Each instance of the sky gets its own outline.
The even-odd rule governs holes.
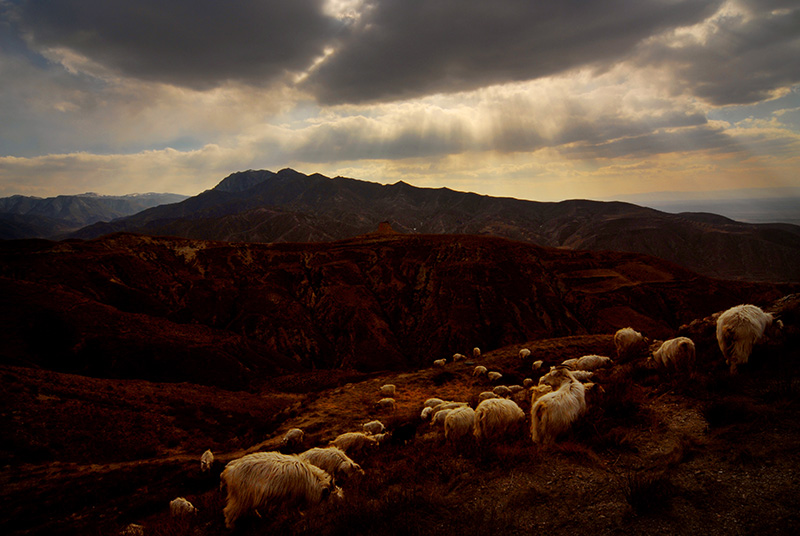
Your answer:
[[[604,199],[660,192],[760,192],[779,187],[800,193],[800,3],[796,0],[269,0],[0,0],[0,197],[18,194],[43,197],[92,191],[109,196],[153,191],[197,195],[237,170],[293,168],[307,174],[337,175],[388,184],[403,180],[409,184],[544,201],[580,198]]]

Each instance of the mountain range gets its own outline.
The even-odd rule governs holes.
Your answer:
[[[493,197],[444,189],[417,188],[403,182],[387,185],[341,177],[329,178],[319,174],[306,175],[287,168],[278,172],[248,170],[231,174],[214,188],[180,202],[149,209],[134,215],[91,225],[69,235],[73,238],[90,239],[118,231],[232,242],[314,242],[338,240],[368,233],[385,220],[399,233],[492,235],[551,247],[638,252],[663,258],[705,275],[722,278],[773,281],[800,281],[800,226],[782,223],[750,224],[707,213],[671,214],[629,203],[580,200],[541,202]]]
[[[131,194],[123,196],[103,196],[92,193],[77,195],[63,195],[49,198],[45,198],[17,195],[0,199],[0,239],[37,238],[53,238],[100,221],[106,221],[134,214],[155,206],[174,203],[184,200],[187,196],[176,194],[160,193]]]

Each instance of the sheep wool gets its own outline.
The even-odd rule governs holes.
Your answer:
[[[641,353],[643,353],[647,343],[641,333],[630,327],[626,327],[617,331],[614,336],[614,343],[618,360],[622,362],[631,360],[636,357]]]
[[[678,337],[663,342],[657,350],[652,355],[653,360],[659,367],[676,370],[688,370],[693,367],[696,359],[696,349],[693,341],[686,337]]]
[[[488,379],[493,382],[496,381],[500,380],[502,378],[502,374],[500,372],[492,371],[487,373]]]
[[[282,441],[283,445],[288,446],[296,446],[300,445],[303,441],[304,437],[304,431],[298,428],[292,428],[285,434]]]
[[[504,436],[512,432],[515,427],[525,419],[524,412],[514,401],[501,398],[494,398],[481,401],[475,411],[475,419],[473,433],[477,440],[481,441],[486,440],[500,440]]]
[[[475,367],[473,371],[472,376],[475,377],[487,374],[487,372],[488,372],[486,367],[481,365],[479,365]]]
[[[367,433],[372,435],[379,434],[385,431],[385,427],[379,420],[374,420],[363,424],[362,427],[363,431]]]
[[[730,373],[735,374],[739,365],[747,363],[755,345],[767,337],[769,332],[773,333],[782,329],[784,325],[770,313],[766,313],[756,305],[743,304],[731,308],[722,313],[718,318],[716,326],[716,336],[718,344],[726,362],[730,367]]]
[[[380,396],[385,397],[394,397],[396,393],[396,386],[392,384],[387,384],[380,387],[379,392]]]
[[[169,502],[170,512],[171,516],[176,517],[180,517],[195,514],[197,511],[195,507],[189,501],[182,497],[178,497]]]
[[[329,446],[336,446],[349,455],[365,452],[368,449],[374,448],[378,444],[375,438],[362,432],[346,432],[338,436],[331,442]]]
[[[235,523],[243,514],[277,505],[289,506],[308,504],[317,504],[332,494],[341,498],[341,490],[334,485],[332,478],[327,472],[293,455],[286,455],[276,452],[259,452],[244,456],[227,465],[221,476],[222,481],[227,489],[227,503],[223,510],[226,527],[234,528]]]
[[[572,424],[586,409],[584,385],[574,379],[561,384],[556,391],[545,394],[534,403],[531,409],[531,438],[536,443],[549,444],[554,442],[557,436],[568,430]]]
[[[455,409],[449,412],[444,421],[444,431],[446,440],[451,441],[458,441],[470,436],[474,426],[475,411],[471,407],[467,406]]]
[[[320,468],[325,471],[337,480],[345,480],[356,474],[364,474],[361,466],[347,456],[344,451],[334,446],[330,446],[325,448],[315,447],[297,455],[300,459]]]
[[[202,454],[200,461],[201,465],[201,471],[206,472],[210,470],[213,464],[214,460],[214,456],[211,450],[209,449]]]
[[[522,348],[521,350],[520,348],[518,355],[520,359],[524,359],[530,356],[531,355],[531,351],[527,348]]]

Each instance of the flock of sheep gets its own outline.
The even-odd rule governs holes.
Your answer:
[[[586,392],[599,387],[589,382],[595,370],[614,364],[609,357],[588,354],[553,367],[536,382],[529,377],[520,385],[497,385],[490,391],[481,392],[474,410],[468,403],[431,398],[424,401],[420,417],[434,425],[443,425],[446,442],[459,442],[474,439],[479,443],[499,441],[523,428],[527,417],[519,403],[530,400],[530,436],[534,443],[548,445],[565,433],[587,408]],[[256,452],[228,462],[221,475],[221,489],[227,489],[226,505],[223,510],[226,527],[233,528],[239,517],[278,505],[315,504],[329,498],[342,499],[342,490],[338,484],[364,471],[350,456],[363,453],[383,442],[390,434],[380,421],[369,421],[360,431],[341,434],[326,447],[316,447],[296,455],[277,452]],[[782,326],[781,320],[753,305],[739,305],[720,314],[716,326],[717,342],[731,373],[735,374],[739,365],[747,363],[754,345]],[[652,344],[640,333],[628,327],[615,332],[614,341],[618,361],[623,362],[649,354],[648,362],[652,366],[670,370],[689,370],[695,365],[695,344],[690,338],[680,337]],[[377,407],[392,410],[395,406],[396,385],[384,385],[379,389],[380,399]],[[304,434],[302,430],[295,428],[284,434],[283,445],[290,448],[302,445]],[[194,512],[194,507],[182,497],[169,504],[172,515],[185,515]],[[473,371],[475,378],[485,376],[495,384],[503,375],[478,364]],[[209,449],[201,457],[201,469],[208,472],[213,462],[213,455]],[[520,359],[530,358],[530,351],[524,348],[519,351]],[[464,354],[453,354],[453,361],[466,360]],[[532,363],[533,371],[542,368],[542,360]],[[445,367],[448,360],[436,360],[434,366]],[[482,353],[475,347],[472,358],[478,359]]]

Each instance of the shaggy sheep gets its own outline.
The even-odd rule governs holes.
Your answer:
[[[220,477],[227,490],[227,503],[223,510],[226,527],[233,529],[236,521],[244,514],[277,505],[285,506],[290,505],[316,504],[332,495],[341,498],[341,489],[335,486],[331,476],[323,470],[295,456],[272,452],[259,452],[244,456],[228,464]]]
[[[754,345],[769,337],[777,334],[783,327],[783,323],[775,318],[773,314],[765,312],[755,305],[743,304],[728,309],[719,316],[716,326],[716,336],[719,347],[730,369],[731,374],[735,374],[739,365],[747,363],[752,352]]]
[[[329,446],[334,446],[339,448],[349,455],[360,453],[377,446],[377,440],[373,437],[362,432],[348,432],[338,435],[334,440],[329,443]]]
[[[523,387],[525,388],[529,388],[535,385],[536,382],[531,378],[525,378],[523,381]]]
[[[553,390],[552,386],[545,384],[540,384],[530,389],[531,394],[532,393],[531,402],[532,406],[539,398],[545,394],[552,392]]]
[[[495,394],[501,397],[507,397],[511,395],[512,393],[511,389],[509,387],[502,385],[501,385],[494,387],[495,388],[491,391]]]
[[[521,385],[512,385],[508,387],[511,392],[511,393],[515,394],[523,390],[525,388]]]
[[[626,327],[617,331],[614,336],[614,344],[616,349],[617,359],[621,362],[628,361],[644,353],[647,345],[646,339],[637,331],[630,327]]]
[[[573,358],[563,361],[561,364],[562,367],[569,367],[569,368],[574,370],[576,367],[578,360],[578,358]]]
[[[389,440],[392,436],[391,432],[383,432],[385,433],[374,434],[373,437],[376,441],[378,445],[382,444],[385,441]]]
[[[477,365],[473,371],[472,376],[475,377],[487,374],[487,369],[485,366],[479,365],[478,367]]]
[[[686,337],[677,337],[663,342],[652,354],[652,361],[661,368],[677,370],[688,370],[694,367],[696,356],[696,351],[694,342],[690,339]]]
[[[500,398],[497,394],[492,391],[484,391],[479,394],[478,398],[479,402],[481,402],[488,399],[495,398]]]
[[[522,348],[521,350],[520,348],[518,355],[520,359],[524,359],[530,356],[531,355],[531,351],[527,348]]]
[[[392,384],[387,384],[380,387],[379,391],[380,397],[394,397],[396,393],[396,386]]]
[[[374,420],[363,424],[362,427],[363,431],[369,434],[376,435],[381,433],[385,431],[385,427],[379,420]]]
[[[473,429],[474,425],[475,412],[471,407],[467,406],[451,410],[446,417],[444,423],[444,427],[445,439],[449,441],[457,441],[469,436]]]
[[[612,361],[609,357],[597,355],[587,355],[579,358],[572,368],[575,370],[592,371],[612,364]]]
[[[428,398],[424,403],[424,407],[434,407],[443,403],[444,402],[442,399],[438,398]]]
[[[539,379],[539,385],[547,385],[551,387],[555,390],[559,388],[564,383],[572,381],[576,379],[575,373],[564,366],[557,367],[554,367],[546,374]]]
[[[180,517],[195,514],[197,513],[197,509],[193,506],[191,502],[182,497],[178,497],[169,502],[170,512],[171,516],[176,517]]]
[[[584,382],[592,378],[594,374],[593,372],[584,370],[572,370],[573,377],[579,381]]]
[[[433,365],[437,367],[444,367],[446,364],[446,359],[438,359],[433,362]]]
[[[498,440],[504,436],[513,432],[514,428],[524,421],[524,412],[516,403],[507,399],[498,398],[481,401],[475,411],[475,419],[473,433],[478,441],[489,440]]]
[[[489,380],[493,382],[500,380],[502,378],[502,374],[500,372],[492,371],[487,374]]]
[[[481,352],[480,348],[476,347],[474,347],[472,351],[473,358],[477,359],[478,358],[481,356]]]
[[[532,370],[535,371],[540,369],[543,365],[543,361],[541,360],[537,360],[532,363]]]
[[[459,353],[455,353],[454,355],[453,353],[452,360],[455,362],[459,361],[466,360],[466,356],[463,354]]]
[[[421,412],[420,417],[421,419],[426,420],[430,418],[433,412],[434,408],[432,407],[424,407],[422,411]]]
[[[555,441],[556,437],[570,428],[572,424],[586,409],[584,385],[572,377],[571,371],[564,369],[558,369],[563,371],[570,381],[564,381],[555,391],[542,395],[531,407],[531,437],[535,443],[549,444]]]
[[[465,402],[445,402],[433,408],[432,417],[434,417],[439,412],[443,410],[450,410],[465,406],[468,404]]]
[[[395,398],[382,398],[376,403],[376,407],[381,410],[389,410],[391,411],[395,409]]]
[[[286,447],[297,447],[303,442],[304,438],[304,431],[298,428],[292,428],[285,434],[282,441],[282,445]]]
[[[448,409],[443,409],[435,413],[432,417],[431,422],[431,426],[440,425],[438,424],[443,424],[446,418],[455,408],[446,408]]]
[[[202,455],[200,460],[201,472],[206,472],[210,470],[213,464],[214,460],[214,456],[211,450],[207,449]]]
[[[344,451],[334,446],[330,446],[325,448],[316,447],[308,450],[298,455],[300,459],[305,461],[322,469],[332,476],[334,479],[344,481],[355,474],[362,474],[364,473],[360,465],[347,456]]]

